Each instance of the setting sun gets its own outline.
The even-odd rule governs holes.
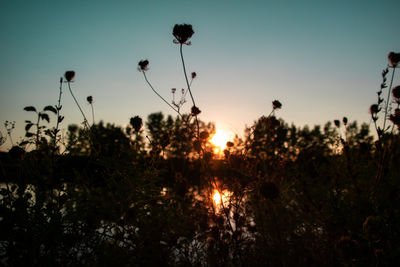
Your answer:
[[[214,152],[217,153],[223,153],[221,152],[225,149],[226,145],[227,142],[230,141],[232,134],[229,134],[224,131],[218,129],[211,139],[210,141],[215,147]]]

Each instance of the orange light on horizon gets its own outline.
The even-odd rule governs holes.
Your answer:
[[[226,147],[226,143],[232,139],[232,134],[219,129],[218,128],[215,134],[214,134],[210,140],[210,141],[214,146],[214,153],[217,154],[222,154],[223,151]]]

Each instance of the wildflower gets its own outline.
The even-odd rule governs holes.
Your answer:
[[[209,137],[209,133],[206,131],[202,131],[200,134],[200,139],[207,139]]]
[[[142,125],[143,125],[142,120],[139,116],[136,116],[130,119],[130,123],[137,133],[141,129]]]
[[[400,85],[395,87],[392,90],[392,94],[394,98],[395,98],[397,103],[400,103]]]
[[[176,90],[176,88],[172,88],[171,90],[172,94],[175,94]]]
[[[344,125],[347,125],[348,120],[347,117],[343,117],[343,119],[342,120]]]
[[[67,81],[67,82],[71,82],[72,80],[75,76],[75,72],[73,71],[66,71],[64,75],[64,76]]]
[[[371,115],[373,115],[377,114],[380,110],[378,105],[376,104],[374,104],[370,106],[370,111]]]
[[[187,42],[192,36],[194,33],[192,26],[193,25],[185,24],[176,24],[173,29],[173,34],[176,39],[175,38],[174,43],[179,44],[185,44],[190,45],[190,42]]]
[[[274,100],[272,103],[274,111],[276,109],[280,109],[282,106],[281,102],[277,100]]]
[[[195,106],[194,105],[191,109],[191,111],[192,115],[196,116],[201,113],[201,112],[199,108]]]
[[[138,69],[139,71],[143,71],[143,72],[148,70],[149,61],[147,60],[143,60],[139,61],[138,65]]]
[[[339,128],[340,126],[340,121],[338,120],[334,120],[334,122],[335,126]]]
[[[93,102],[93,97],[92,96],[88,96],[87,98],[87,102],[90,104],[94,103]]]
[[[192,72],[191,75],[192,79],[196,78],[197,75],[196,72]]]
[[[393,68],[397,68],[396,67],[400,61],[400,53],[390,52],[388,55],[388,59],[390,63],[390,64]]]

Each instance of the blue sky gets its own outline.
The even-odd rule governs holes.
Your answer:
[[[245,127],[262,115],[269,114],[272,100],[279,99],[284,107],[277,115],[289,123],[314,125],[345,116],[352,120],[370,123],[368,108],[376,99],[376,93],[381,81],[380,71],[387,65],[387,54],[391,51],[400,52],[400,38],[399,1],[144,1],[12,1],[0,0],[0,28],[2,37],[0,43],[0,130],[5,135],[4,120],[17,121],[13,139],[18,142],[24,134],[24,120],[33,118],[33,114],[23,111],[24,106],[32,105],[41,108],[57,101],[60,76],[67,70],[75,70],[77,75],[72,90],[90,118],[90,106],[86,104],[86,96],[93,95],[96,119],[121,125],[128,123],[131,116],[138,115],[144,117],[153,112],[174,113],[147,87],[141,73],[136,70],[138,60],[146,59],[150,61],[149,79],[166,99],[171,100],[170,88],[183,88],[185,84],[179,57],[179,47],[173,43],[172,29],[175,23],[192,23],[195,32],[191,46],[183,48],[189,73],[196,70],[198,76],[193,85],[193,93],[202,112],[200,118],[205,121],[214,121],[219,127],[242,134]],[[64,89],[62,114],[67,118],[61,125],[65,130],[68,124],[81,122],[82,118],[68,91]],[[400,79],[395,76],[396,86]],[[187,102],[186,111],[191,108]]]

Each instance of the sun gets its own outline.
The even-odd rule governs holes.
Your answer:
[[[219,129],[218,128],[216,132],[209,141],[215,146],[214,151],[217,154],[221,154],[222,152],[226,147],[226,143],[231,140],[231,138],[232,134],[230,134],[222,130]]]

